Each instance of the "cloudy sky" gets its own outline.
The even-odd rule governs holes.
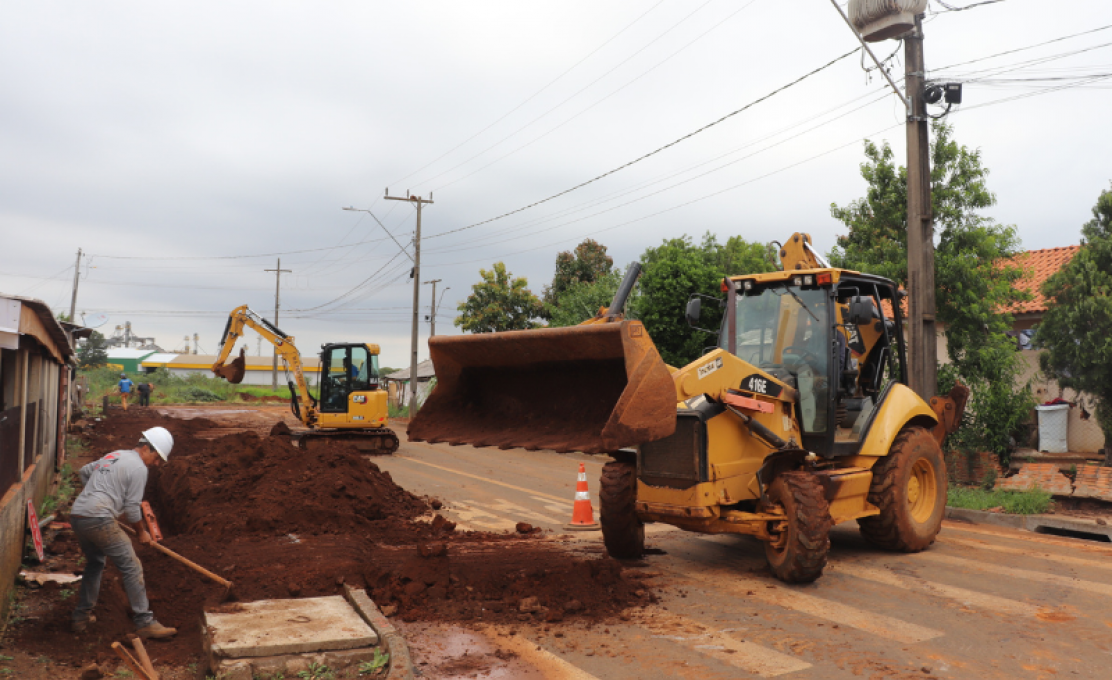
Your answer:
[[[828,210],[863,195],[862,139],[887,140],[904,162],[903,112],[897,99],[856,53],[759,103],[753,103],[854,49],[857,41],[828,0],[617,0],[613,2],[241,2],[7,2],[0,10],[0,292],[35,297],[68,311],[76,250],[84,250],[77,311],[106,315],[105,333],[126,321],[170,351],[197,332],[202,351],[214,352],[228,310],[245,303],[272,317],[277,258],[283,269],[281,325],[310,354],[324,341],[378,341],[384,365],[408,365],[412,294],[409,271],[416,214],[409,203],[383,200],[383,194],[433,196],[422,216],[422,280],[439,279],[437,333],[454,333],[455,308],[485,268],[500,260],[538,293],[551,279],[556,254],[591,236],[623,266],[666,238],[710,233],[763,242],[808,230],[824,252],[844,230]],[[978,0],[930,1],[925,48],[930,78],[964,82],[964,103],[949,116],[959,142],[980,149],[999,203],[988,215],[1017,228],[1026,249],[1074,245],[1100,191],[1112,181],[1112,138],[1108,126],[1112,62],[1112,11],[1107,0],[1005,0],[953,12]],[[611,171],[752,103],[751,108],[627,168],[542,204],[493,220]],[[421,286],[421,316],[429,314],[431,286]],[[883,58],[900,46],[890,40],[874,47]],[[422,321],[422,359],[430,326]]]

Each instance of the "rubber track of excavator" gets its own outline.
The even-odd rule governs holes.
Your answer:
[[[387,427],[365,430],[323,430],[309,431],[295,434],[295,438],[302,449],[310,450],[314,442],[350,442],[355,444],[359,450],[377,454],[393,454],[399,447],[400,441],[396,433]]]

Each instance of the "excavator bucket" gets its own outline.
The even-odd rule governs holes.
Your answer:
[[[668,368],[640,322],[627,320],[558,328],[430,338],[429,345],[438,384],[408,428],[409,440],[506,448],[548,449],[560,452],[610,452],[664,438],[674,432],[676,419],[676,391]]]
[[[217,376],[222,377],[229,382],[235,384],[241,383],[245,376],[246,369],[245,348],[241,348],[241,351],[238,357],[229,363],[222,365],[214,365],[212,369]]]

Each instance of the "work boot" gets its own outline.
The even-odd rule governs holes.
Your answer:
[[[96,619],[95,615],[91,615],[83,619],[75,619],[71,621],[71,632],[76,633],[82,633],[86,631],[90,623],[95,623]]]
[[[147,639],[165,639],[176,635],[177,629],[165,626],[154,620],[153,622],[144,627],[138,629],[137,634],[140,638]]]

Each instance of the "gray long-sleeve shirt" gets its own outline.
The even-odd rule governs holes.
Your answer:
[[[142,517],[140,507],[147,480],[148,470],[139,453],[133,450],[118,450],[80,468],[80,477],[85,487],[72,506],[71,514],[86,517],[122,517],[130,524],[138,523]]]

